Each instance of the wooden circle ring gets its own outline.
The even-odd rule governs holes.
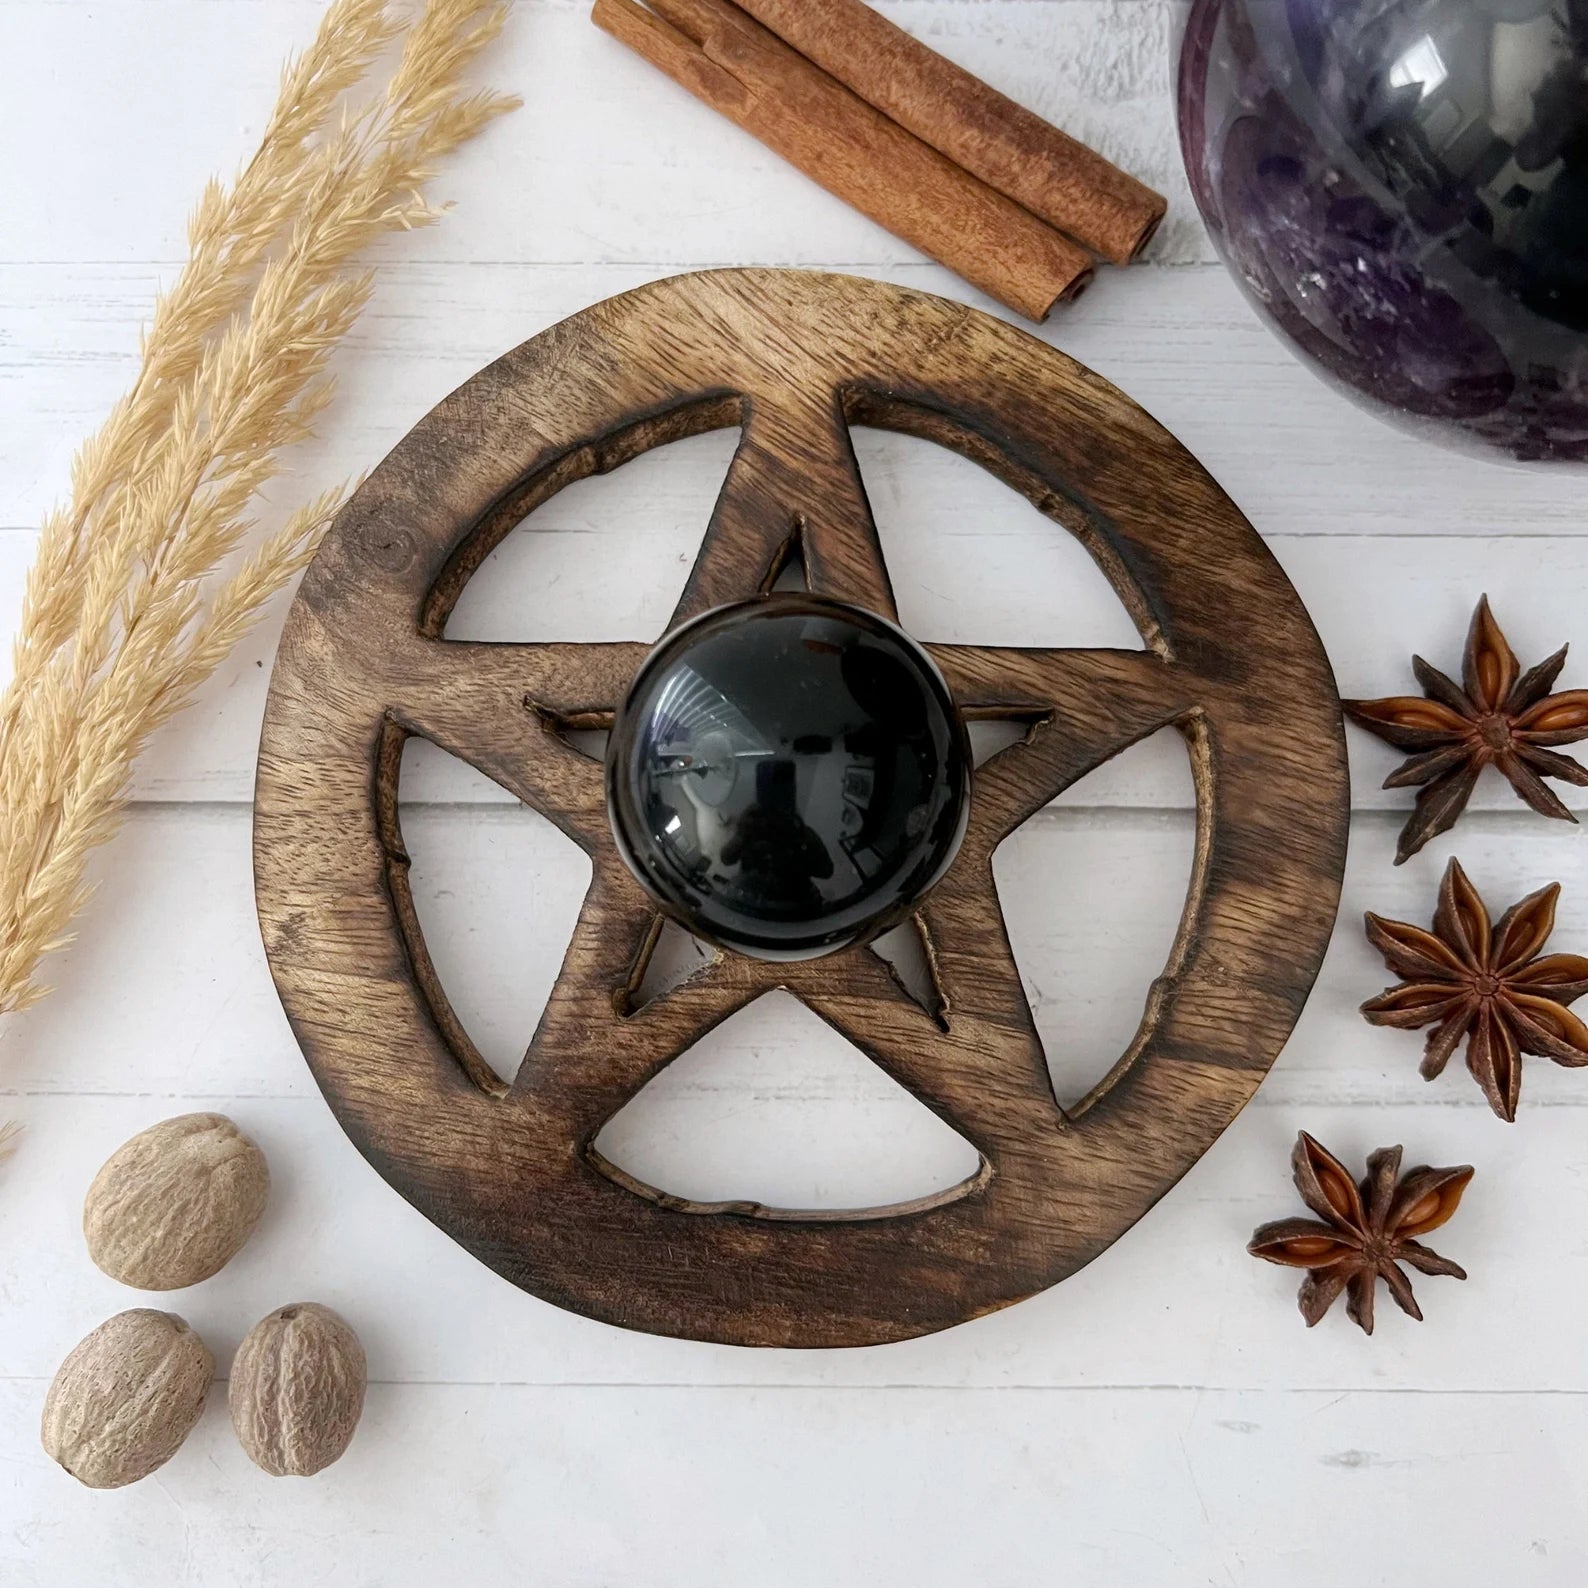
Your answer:
[[[533,339],[468,381],[401,441],[337,518],[287,618],[265,718],[256,801],[256,891],[269,960],[288,1015],[323,1091],[358,1148],[405,1197],[490,1266],[532,1293],[589,1316],[653,1332],[750,1345],[851,1346],[922,1335],[1012,1303],[1069,1276],[1127,1229],[1211,1146],[1273,1063],[1312,987],[1337,910],[1349,808],[1339,704],[1323,649],[1295,592],[1248,523],[1184,447],[1112,386],[1031,336],[959,304],[874,282],[795,272],[721,271],[662,281],[593,307]],[[1086,544],[1143,633],[1141,651],[930,646],[967,717],[1015,717],[1030,731],[978,772],[963,852],[915,918],[936,982],[923,1007],[864,946],[805,964],[769,965],[729,953],[651,1003],[635,999],[660,923],[619,860],[608,829],[600,766],[569,743],[567,728],[608,722],[648,644],[486,644],[446,641],[443,626],[462,586],[504,534],[558,489],[661,443],[716,427],[743,425],[740,444],[674,622],[766,586],[789,556],[802,556],[812,588],[893,615],[892,594],[847,434],[853,422],[896,430],[952,447],[991,471]],[[687,1202],[634,1181],[593,1151],[597,1131],[657,1072],[735,1009],[785,986],[980,1149],[979,1173],[942,1196],[903,1206],[834,1214]],[[1009,946],[990,865],[999,841],[1075,779],[1132,743],[1171,723],[1187,738],[1200,808],[1193,882],[1178,937],[1131,1048],[1081,1106],[1060,1110]],[[465,759],[552,820],[592,856],[593,882],[545,1014],[516,1078],[500,1082],[470,1045],[433,972],[413,910],[397,807],[398,757],[414,733]]]

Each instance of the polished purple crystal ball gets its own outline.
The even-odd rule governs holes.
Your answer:
[[[1588,458],[1588,0],[1192,0],[1179,62],[1178,103],[1182,149],[1196,200],[1224,261],[1261,312],[1312,362],[1380,412],[1450,441],[1530,460]]]

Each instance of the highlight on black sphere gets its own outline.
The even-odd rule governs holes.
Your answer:
[[[646,659],[618,716],[607,755],[608,804],[617,844],[628,865],[665,912],[705,939],[757,958],[798,959],[832,952],[885,930],[907,915],[941,877],[959,848],[968,814],[971,761],[965,730],[946,683],[926,652],[894,625],[863,609],[807,594],[773,594],[717,609],[675,631]]]

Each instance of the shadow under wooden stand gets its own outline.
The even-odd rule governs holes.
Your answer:
[[[289,613],[270,693],[259,762],[255,843],[258,906],[271,967],[298,1040],[344,1128],[385,1179],[447,1232],[515,1284],[562,1307],[627,1327],[749,1346],[850,1346],[923,1335],[1015,1302],[1069,1276],[1136,1222],[1213,1143],[1273,1064],[1313,985],[1337,910],[1349,810],[1340,711],[1326,656],[1297,596],[1253,529],[1186,449],[1113,387],[1033,337],[956,303],[869,281],[796,272],[723,270],[660,282],[588,309],[492,364],[431,412],[374,472],[337,520]],[[623,866],[608,829],[601,767],[568,734],[608,724],[649,644],[471,644],[442,638],[452,604],[490,550],[535,507],[568,484],[675,438],[740,424],[744,435],[672,623],[766,587],[797,553],[813,590],[894,616],[893,594],[847,434],[857,422],[928,438],[983,465],[1086,544],[1143,633],[1142,651],[929,646],[967,718],[1013,717],[1031,730],[978,771],[965,846],[916,919],[934,985],[923,1002],[865,945],[804,964],[769,964],[726,953],[647,1003],[635,1000],[660,932],[654,908]],[[776,986],[790,990],[980,1150],[973,1178],[923,1203],[836,1214],[684,1201],[632,1180],[593,1151],[596,1133],[659,1071],[726,1017]],[[1197,858],[1180,933],[1130,1049],[1089,1097],[1067,1113],[1058,1107],[993,886],[992,855],[1002,839],[1087,771],[1171,723],[1186,736],[1199,799]],[[547,1009],[516,1077],[503,1083],[479,1056],[447,1003],[416,923],[396,802],[401,747],[418,734],[474,765],[548,818],[592,856],[594,878]]]

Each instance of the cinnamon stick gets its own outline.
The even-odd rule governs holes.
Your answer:
[[[650,10],[632,0],[595,0],[593,21],[837,196],[1016,311],[1041,322],[1058,302],[1076,296],[1093,274],[1091,256],[1023,208],[986,185],[830,77],[726,0],[650,0]]]
[[[1126,264],[1139,254],[1164,216],[1167,200],[1090,149],[940,55],[859,0],[736,0],[737,4],[813,63],[971,174],[1116,264]]]

